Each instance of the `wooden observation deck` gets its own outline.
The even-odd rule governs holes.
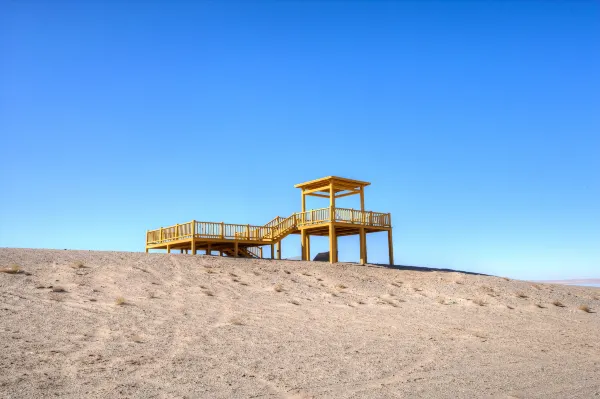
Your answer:
[[[262,226],[243,224],[230,224],[222,222],[210,222],[192,221],[146,232],[146,253],[151,249],[174,250],[195,254],[200,249],[211,255],[213,251],[218,251],[221,256],[263,258],[263,246],[271,246],[270,258],[281,259],[281,241],[290,234],[301,234],[302,260],[310,260],[310,236],[329,236],[329,245],[330,263],[338,262],[337,236],[360,235],[360,264],[367,263],[366,233],[387,232],[388,238],[389,262],[393,265],[393,252],[391,214],[364,210],[364,188],[371,183],[331,176],[295,185],[295,187],[301,189],[301,211],[284,218],[279,216]],[[335,199],[351,195],[360,195],[360,209],[337,208],[335,203]],[[306,196],[329,198],[329,207],[306,210]]]

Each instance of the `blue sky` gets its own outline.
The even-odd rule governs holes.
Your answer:
[[[286,216],[300,208],[300,194],[293,184],[328,175],[343,176],[372,182],[366,193],[367,209],[393,213],[396,263],[461,269],[531,279],[600,277],[600,3],[593,1],[553,2],[530,1],[306,2],[120,2],[1,1],[0,8],[0,130],[2,154],[0,173],[0,246],[143,251],[145,230],[192,220],[263,224],[276,215]],[[387,262],[385,234],[368,237],[370,262]],[[358,246],[354,238],[340,239],[340,260],[357,260]],[[283,242],[284,257],[299,255],[299,238],[294,235]],[[327,248],[326,240],[314,240],[313,251]],[[349,199],[345,205],[358,207]]]

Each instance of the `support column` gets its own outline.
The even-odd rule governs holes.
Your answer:
[[[209,242],[207,245],[206,255],[211,255],[212,253],[211,249],[211,245]]]
[[[274,259],[275,257],[275,248],[274,244],[272,244],[270,245],[271,251],[271,259]]]
[[[301,258],[302,260],[306,260],[306,234],[305,229],[301,229]]]
[[[191,251],[192,255],[196,255],[197,253],[196,247],[196,243],[194,238],[192,238],[191,245]],[[187,249],[186,252],[187,254]]]
[[[234,241],[234,257],[238,258],[238,242],[236,241]]]
[[[223,251],[221,250],[219,250],[219,256],[222,257],[223,257]]]
[[[333,183],[330,183],[329,187],[330,189],[330,213],[329,236],[329,241],[330,263],[337,263],[337,240],[335,224],[335,192]]]
[[[310,241],[310,235],[308,234],[306,234],[306,260],[310,261],[311,259]]]
[[[306,220],[306,213],[305,215],[306,207],[306,197],[304,193],[304,191],[306,190],[302,189],[301,196],[301,213],[300,220],[303,224]]]
[[[330,222],[333,223],[335,222],[335,193],[334,186],[332,183],[329,185],[330,193]]]
[[[149,249],[150,248],[146,247],[145,252],[148,253],[149,253]]]
[[[171,251],[170,245],[167,245],[167,253],[169,253],[170,255]]]
[[[365,187],[361,186],[360,191],[360,197],[361,211],[364,212],[364,188]]]
[[[335,225],[331,222],[329,225],[329,245],[330,259],[330,263],[336,263],[337,261],[337,238],[335,229]]]
[[[363,265],[367,263],[367,254],[366,248],[367,250],[366,243],[366,235],[364,227],[359,228],[360,244],[360,264]]]
[[[281,260],[281,241],[277,242],[276,246],[277,250],[277,259],[280,260]]]
[[[182,249],[180,249],[180,253],[183,254],[184,252],[184,250]]]
[[[389,263],[390,265],[394,265],[393,251],[393,247],[392,232],[391,227],[389,231],[388,229],[388,241],[389,259]]]

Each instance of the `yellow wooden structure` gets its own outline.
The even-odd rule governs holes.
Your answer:
[[[388,239],[389,263],[393,266],[393,251],[391,214],[370,211],[366,211],[364,205],[364,190],[371,183],[339,177],[330,176],[295,185],[295,187],[301,189],[301,211],[284,218],[279,216],[262,226],[243,224],[232,224],[221,222],[201,222],[196,220],[146,232],[146,252],[153,249],[179,250],[196,254],[199,249],[209,254],[218,251],[220,256],[263,258],[263,247],[267,245],[271,246],[271,258],[281,259],[281,240],[291,234],[299,234],[301,238],[301,252],[303,260],[310,260],[310,236],[329,236],[329,245],[330,263],[338,262],[337,236],[360,235],[360,264],[367,263],[366,234],[376,232],[387,232]],[[336,208],[336,199],[351,195],[360,195],[360,209]],[[306,210],[306,196],[322,197],[329,200],[329,207]]]

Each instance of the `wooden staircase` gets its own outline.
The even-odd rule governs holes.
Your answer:
[[[258,259],[262,258],[262,249],[257,247],[238,247],[238,257],[247,258]],[[223,253],[230,257],[234,257],[235,255],[234,251],[235,251],[233,247],[227,247],[222,250]]]

